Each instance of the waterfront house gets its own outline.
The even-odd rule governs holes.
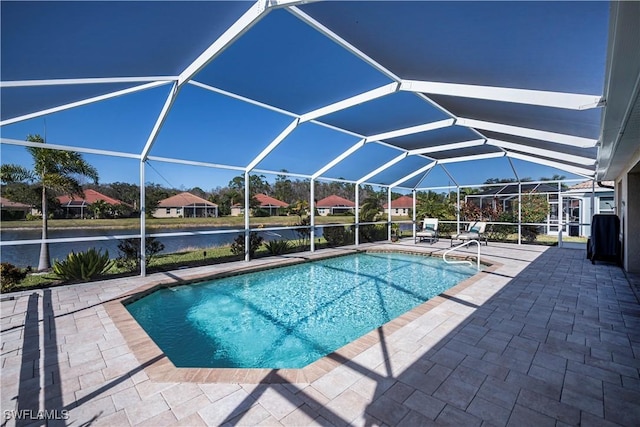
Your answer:
[[[332,215],[337,214],[354,213],[355,207],[355,203],[349,200],[336,195],[332,195],[327,197],[316,202],[316,208],[319,215],[324,216]]]
[[[156,218],[163,218],[200,217],[218,217],[218,205],[188,192],[183,192],[160,201],[152,216]]]

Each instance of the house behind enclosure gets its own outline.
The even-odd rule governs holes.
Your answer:
[[[336,214],[354,213],[355,209],[355,203],[351,201],[336,195],[332,195],[316,202],[316,207],[318,214],[322,216],[326,216]]]
[[[71,196],[65,195],[57,197],[62,209],[64,209],[66,218],[85,218],[91,205],[98,201],[103,201],[108,204],[115,206],[117,205],[130,206],[118,199],[112,198],[92,189],[84,190],[84,197],[78,196]]]
[[[465,202],[474,204],[479,207],[481,211],[488,210],[517,213],[519,185],[512,183],[491,187],[479,193],[465,196]],[[554,235],[558,233],[559,229],[559,212],[567,213],[567,200],[562,200],[563,209],[559,209],[560,197],[563,190],[558,184],[540,183],[521,183],[521,190],[523,195],[530,194],[537,194],[545,196],[549,205],[549,212],[546,218],[543,233]],[[565,218],[563,222],[563,233],[569,233],[568,218]]]
[[[412,208],[413,208],[413,198],[409,196],[404,195],[391,201],[391,214],[399,216],[409,216]],[[389,213],[389,207],[387,202],[383,206],[385,215]]]
[[[157,208],[153,212],[152,216],[156,218],[168,218],[172,217],[176,218],[185,217],[218,217],[218,205],[188,192],[184,192],[159,201]]]
[[[14,202],[4,197],[0,197],[0,206],[1,216],[2,220],[12,220],[25,219],[27,214],[31,211],[32,207],[29,205],[17,202]]]
[[[253,196],[259,203],[258,208],[268,212],[268,215],[271,216],[277,215],[290,205],[282,201],[272,197],[265,194],[260,193]],[[234,204],[231,209],[231,216],[237,216],[244,215],[244,206],[243,202],[238,204]]]
[[[591,219],[593,214],[615,214],[614,181],[605,181],[600,184],[592,184],[592,181],[585,181],[572,186],[562,194],[567,201],[568,209],[567,211],[570,221],[576,224],[570,224],[569,235],[591,236]],[[593,190],[593,213],[592,210],[592,188]]]

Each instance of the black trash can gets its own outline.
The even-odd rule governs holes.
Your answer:
[[[569,236],[576,237],[580,236],[579,235],[579,226],[577,225],[569,225]]]

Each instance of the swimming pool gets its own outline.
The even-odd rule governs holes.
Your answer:
[[[177,367],[301,368],[395,318],[476,273],[475,269],[462,265],[447,265],[439,258],[398,253],[360,253],[223,278],[206,282],[161,289],[125,306],[154,341]]]

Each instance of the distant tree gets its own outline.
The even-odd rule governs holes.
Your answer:
[[[274,197],[285,202],[289,204],[293,202],[294,200],[292,181],[285,175],[277,175],[274,186]],[[283,169],[282,172],[288,172]]]
[[[151,217],[153,213],[158,207],[159,202],[164,199],[172,196],[178,193],[176,190],[164,188],[158,184],[151,184],[147,183],[145,187],[145,202],[146,216]]]
[[[196,186],[187,191],[192,194],[202,198],[206,198],[206,192],[199,187]]]
[[[48,191],[57,191],[72,195],[84,195],[79,178],[84,176],[98,182],[98,173],[96,169],[84,160],[81,154],[70,151],[52,150],[36,147],[26,147],[33,160],[33,169],[29,170],[19,165],[11,164],[5,164],[1,166],[0,175],[2,182],[37,181],[41,187],[42,219],[42,240],[48,239]],[[38,268],[39,272],[51,268],[48,243],[42,241]],[[44,144],[45,142],[40,135],[27,135],[27,141]]]

